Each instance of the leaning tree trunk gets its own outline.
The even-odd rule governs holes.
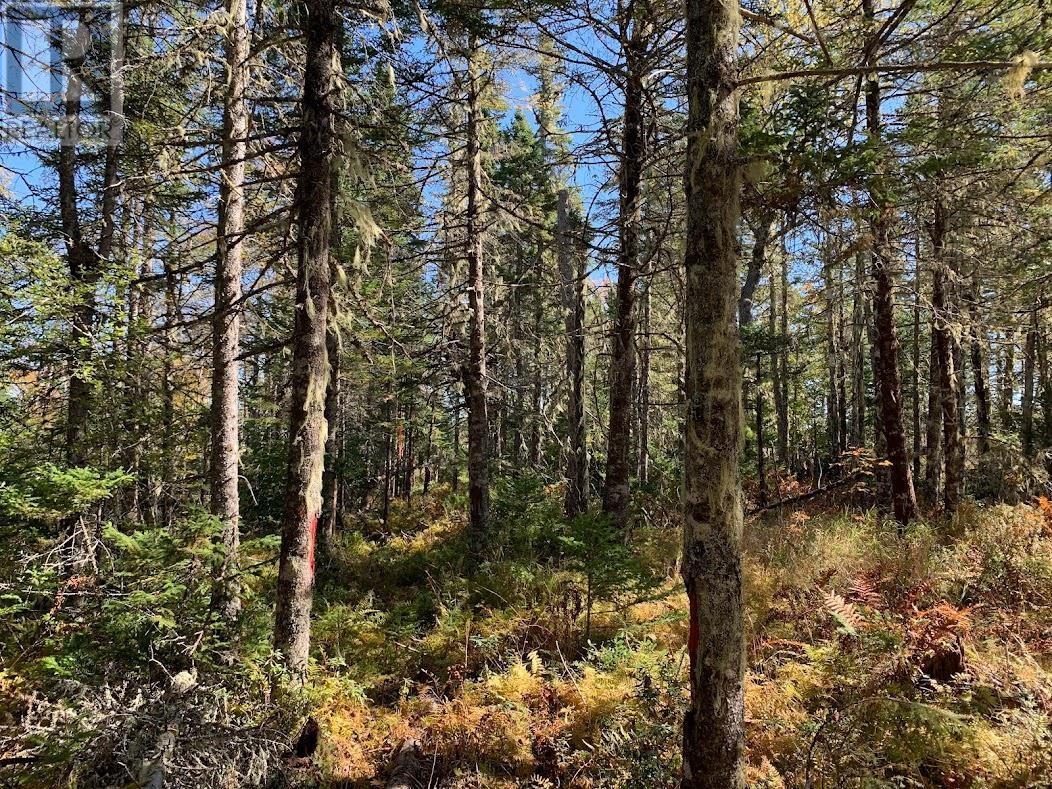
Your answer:
[[[738,303],[738,316],[739,326],[743,327],[752,324],[754,317],[753,312],[755,291],[759,284],[766,260],[766,249],[769,242],[775,215],[773,211],[761,215],[758,225],[753,230],[753,244]],[[772,283],[772,306],[774,296]]]
[[[247,0],[227,0],[228,32],[226,58],[226,78],[216,253],[215,306],[213,321],[213,358],[211,416],[210,509],[222,524],[222,563],[213,596],[213,605],[228,620],[235,618],[240,611],[240,588],[238,572],[239,530],[239,383],[239,357],[245,213],[244,186],[249,114],[245,95],[248,75],[249,35],[247,24]]]
[[[335,111],[334,106],[337,17],[333,0],[306,0],[305,45],[306,50],[300,144],[300,174],[298,187],[299,223],[297,279],[293,335],[289,457],[286,480],[285,505],[277,586],[274,643],[293,679],[304,680],[309,653],[310,621],[315,572],[315,551],[320,510],[326,428],[324,404],[329,372],[326,344],[326,333],[329,307],[332,180]]]
[[[902,389],[899,367],[899,344],[895,323],[894,281],[889,234],[889,223],[894,208],[888,196],[879,162],[869,184],[872,211],[870,220],[873,249],[872,265],[874,284],[873,302],[879,365],[875,371],[879,380],[880,392],[881,423],[884,434],[887,458],[890,463],[890,483],[893,512],[901,527],[917,517],[917,506],[903,421]],[[872,145],[879,146],[881,135],[881,93],[876,74],[872,73],[866,80],[865,98],[868,136]],[[863,11],[871,27],[875,21],[874,0],[863,0]],[[869,57],[870,63],[876,52],[871,51]]]
[[[740,20],[737,7],[718,0],[688,0],[686,36],[688,111],[685,262],[686,384],[684,499],[684,554],[682,570],[689,602],[690,704],[684,720],[682,786],[688,789],[739,789],[744,787],[744,667],[741,558],[742,514],[739,458],[742,443],[741,374],[739,340],[734,321],[738,289],[736,227],[738,219],[741,179],[738,134],[737,54]]]
[[[570,234],[567,190],[563,189],[558,193],[556,240],[566,332],[566,365],[568,385],[567,408],[567,439],[566,468],[567,488],[564,508],[566,516],[571,518],[585,511],[587,507],[588,491],[587,479],[588,465],[586,438],[584,391],[584,272],[580,266],[576,270],[573,264],[574,252]]]
[[[469,530],[475,561],[486,553],[489,540],[489,509],[488,458],[489,425],[487,403],[485,291],[484,264],[482,252],[481,201],[482,168],[479,126],[482,120],[478,66],[479,49],[472,40],[467,56],[468,82],[466,140],[467,189],[465,225],[466,255],[468,272],[469,330],[469,353],[464,369],[464,382],[468,416],[468,438]]]
[[[637,21],[625,49],[627,74],[625,78],[624,107],[619,182],[620,203],[617,277],[609,373],[609,409],[606,470],[604,486],[603,509],[618,527],[627,528],[629,518],[631,461],[630,454],[633,407],[633,386],[636,362],[635,335],[635,297],[638,262],[645,133],[643,115],[643,58],[645,54],[645,23]]]

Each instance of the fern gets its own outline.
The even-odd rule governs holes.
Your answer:
[[[852,637],[857,636],[859,631],[864,626],[864,621],[854,604],[846,600],[840,594],[829,592],[824,595],[824,607],[837,623],[839,631]]]
[[[876,588],[872,580],[865,574],[858,574],[849,587],[848,594],[856,601],[875,609],[880,609],[884,607],[885,603],[884,597]]]

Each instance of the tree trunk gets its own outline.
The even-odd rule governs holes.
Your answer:
[[[625,46],[626,68],[619,181],[619,239],[616,286],[609,372],[609,409],[606,471],[604,487],[603,510],[622,529],[627,528],[629,519],[631,462],[630,457],[633,394],[636,360],[635,337],[635,297],[638,259],[645,135],[643,112],[643,59],[646,49],[647,23],[637,19],[632,24],[632,33]]]
[[[969,313],[971,328],[970,356],[974,379],[974,390],[976,402],[976,416],[978,440],[977,447],[980,458],[989,451],[991,428],[990,399],[987,378],[988,373],[983,355],[983,347],[986,333],[982,323],[981,310],[979,302],[981,290],[977,280],[973,275]]]
[[[939,359],[938,346],[933,318],[931,332],[928,375],[928,395],[925,450],[925,493],[928,504],[934,506],[939,499],[942,475],[942,451],[941,447],[942,413],[941,373]]]
[[[543,247],[539,240],[537,245],[532,288],[534,300],[532,365],[531,396],[531,420],[529,446],[529,461],[532,468],[538,469],[541,458],[541,434],[543,417],[542,410],[542,340],[544,308],[542,275],[543,269]]]
[[[739,326],[743,327],[751,324],[754,318],[753,313],[755,291],[760,281],[766,259],[766,247],[769,242],[774,221],[774,212],[768,212],[761,216],[757,227],[753,228],[753,246],[741,292],[738,304],[738,316]],[[772,289],[772,305],[773,303],[773,287]]]
[[[588,469],[584,393],[584,361],[585,357],[584,304],[583,294],[585,273],[582,266],[574,267],[574,250],[570,234],[570,219],[568,205],[568,191],[564,189],[558,193],[557,214],[557,246],[558,262],[562,284],[562,299],[566,337],[566,367],[568,384],[567,411],[566,497],[564,509],[567,517],[571,518],[584,512],[587,508],[588,490],[587,477]]]
[[[247,0],[227,0],[226,78],[216,252],[215,301],[213,324],[213,356],[211,416],[210,510],[222,523],[222,560],[213,596],[213,604],[226,620],[233,620],[240,611],[240,584],[238,572],[239,526],[239,362],[243,256],[245,223],[244,181],[249,117],[245,96],[248,76],[249,34],[247,23]]]
[[[933,321],[932,329],[939,373],[939,389],[941,394],[945,467],[944,506],[948,513],[955,512],[959,502],[963,483],[963,457],[958,419],[957,379],[955,345],[952,330],[951,312],[948,303],[945,280],[946,266],[944,257],[945,249],[946,213],[941,199],[937,199],[934,206],[934,215],[930,230],[933,252],[933,278],[932,299]]]
[[[838,395],[837,362],[839,351],[837,344],[837,330],[835,316],[835,295],[830,261],[826,261],[823,268],[826,297],[826,322],[827,385],[826,406],[828,450],[828,457],[831,462],[835,462],[841,454],[841,443],[839,415],[840,408]]]
[[[1035,366],[1037,340],[1038,312],[1036,305],[1031,310],[1031,321],[1026,335],[1024,356],[1022,414],[1022,443],[1024,454],[1028,457],[1032,457],[1035,449],[1033,414],[1034,410]]]
[[[327,553],[333,546],[340,517],[339,502],[339,469],[341,438],[339,427],[342,398],[340,375],[342,346],[338,329],[331,322],[326,331],[326,350],[329,366],[329,376],[325,395],[324,412],[326,431],[322,485],[321,524],[321,545]]]
[[[179,322],[181,290],[180,276],[172,267],[174,261],[166,256],[164,260],[165,303],[165,326],[162,334],[163,356],[161,378],[161,479],[157,494],[158,509],[161,523],[167,530],[173,526],[174,510],[177,499],[175,487],[176,462],[174,357],[175,353],[175,328]]]
[[[304,681],[308,659],[317,531],[320,512],[326,426],[324,403],[329,373],[326,337],[329,304],[332,197],[332,164],[335,135],[335,78],[337,18],[333,0],[306,0],[304,85],[302,103],[302,126],[299,146],[300,174],[298,187],[299,227],[295,314],[292,343],[292,365],[289,454],[275,612],[275,649],[282,653],[286,668],[295,680]]]
[[[1014,405],[1015,370],[1015,329],[1010,327],[1005,330],[1005,334],[1003,339],[1002,370],[999,379],[999,407],[1001,427],[1006,433],[1015,429],[1015,423],[1013,411]]]
[[[873,244],[874,311],[876,334],[879,347],[877,374],[881,392],[880,400],[881,420],[890,468],[890,481],[893,511],[901,528],[917,517],[917,506],[903,423],[901,382],[899,367],[899,345],[895,323],[894,281],[889,236],[889,222],[894,209],[886,193],[882,164],[878,163],[869,184],[870,197],[873,205],[870,221]],[[866,111],[868,135],[872,145],[879,146],[881,135],[881,104],[880,87],[876,75],[872,73],[866,81]],[[875,22],[874,0],[863,0],[864,15],[872,28]],[[871,51],[869,55],[870,61],[876,54]]]
[[[760,507],[766,507],[768,497],[765,458],[764,419],[763,380],[762,357],[758,352],[755,359],[756,365],[755,425],[756,435],[757,455],[758,497]]]
[[[637,400],[638,413],[637,420],[637,452],[636,475],[641,484],[647,484],[649,476],[649,449],[650,393],[652,300],[651,287],[652,272],[644,272],[641,291],[640,325],[638,353]]]
[[[484,262],[482,256],[481,190],[482,170],[480,132],[482,113],[480,99],[479,48],[472,39],[467,54],[468,89],[466,138],[467,164],[467,184],[465,230],[467,250],[469,317],[469,355],[463,372],[468,414],[469,533],[475,561],[481,559],[488,549],[489,537],[488,521],[489,503],[488,458],[489,424],[487,406],[486,336]]]
[[[790,409],[789,338],[788,297],[789,290],[788,271],[789,252],[783,247],[781,256],[780,277],[780,295],[779,330],[781,349],[777,360],[778,374],[772,376],[772,381],[779,391],[779,396],[776,402],[777,413],[778,457],[783,464],[789,460],[790,436],[790,424],[789,417]]]
[[[860,251],[855,255],[855,264],[852,313],[851,380],[852,419],[851,426],[851,444],[855,447],[865,447],[866,436],[865,431],[866,399],[865,364],[865,333],[867,322],[865,314],[865,306],[868,302],[865,292],[865,255]]]
[[[915,244],[915,267],[913,280],[912,337],[911,391],[912,397],[912,436],[913,440],[912,463],[913,476],[916,481],[921,479],[922,433],[921,428],[920,391],[921,323],[920,314],[921,231],[918,225]]]
[[[742,519],[739,459],[742,444],[741,375],[739,340],[734,320],[738,291],[736,226],[738,219],[741,180],[738,135],[737,54],[740,20],[737,7],[715,0],[688,0],[686,38],[688,111],[685,260],[686,388],[684,498],[684,553],[682,569],[689,602],[690,703],[684,722],[682,786],[686,789],[744,789],[744,667],[741,558]]]

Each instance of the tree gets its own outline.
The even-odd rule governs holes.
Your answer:
[[[274,644],[293,678],[304,681],[309,654],[310,621],[315,573],[315,554],[320,511],[326,425],[324,410],[329,368],[326,343],[329,304],[333,161],[335,141],[335,76],[337,17],[333,0],[307,0],[303,25],[306,51],[299,150],[297,277],[293,336],[289,449],[275,615]]]
[[[621,41],[625,58],[624,84],[624,113],[622,123],[620,160],[618,177],[619,199],[617,278],[613,307],[613,327],[611,335],[609,378],[609,409],[606,469],[603,502],[603,509],[620,528],[628,527],[630,501],[632,398],[636,366],[636,295],[639,261],[640,226],[642,210],[642,183],[646,153],[645,145],[644,88],[647,77],[650,40],[653,34],[653,21],[648,7],[625,6],[619,20]]]
[[[216,253],[215,300],[213,323],[212,420],[211,451],[211,511],[222,523],[223,560],[215,594],[217,607],[228,620],[236,617],[239,609],[238,553],[239,541],[239,360],[245,214],[244,184],[249,126],[249,114],[245,95],[248,77],[249,35],[247,24],[247,0],[227,0],[226,78]]]
[[[878,160],[877,171],[873,173],[868,186],[872,205],[869,222],[872,241],[872,274],[874,282],[873,303],[876,347],[874,371],[878,379],[880,423],[888,458],[892,505],[896,519],[902,527],[917,517],[917,505],[907,447],[902,412],[903,404],[899,358],[899,345],[895,323],[895,308],[892,252],[889,240],[891,207],[887,192],[886,174],[881,172]],[[866,125],[869,142],[879,158],[881,141],[881,95],[878,77],[872,72],[866,80],[865,93]],[[876,30],[874,0],[863,0],[864,15],[875,36],[884,34]],[[878,38],[871,38],[866,47],[867,57],[872,65],[878,48]]]
[[[467,263],[469,322],[468,354],[463,369],[464,383],[468,414],[468,478],[469,524],[476,560],[484,554],[489,538],[489,459],[488,455],[489,429],[487,393],[485,261],[483,255],[481,213],[483,197],[481,193],[482,165],[480,126],[482,121],[480,60],[483,53],[472,34],[465,50],[467,73],[466,95],[467,115],[465,128],[466,158],[465,256]]]
[[[686,49],[688,102],[686,195],[687,213],[685,252],[686,395],[684,479],[684,556],[682,570],[689,601],[690,704],[684,721],[682,786],[687,789],[744,787],[744,661],[741,562],[742,513],[739,459],[742,437],[740,344],[734,322],[737,304],[737,228],[741,181],[738,145],[737,53],[740,20],[737,9],[717,0],[690,0],[687,5]]]

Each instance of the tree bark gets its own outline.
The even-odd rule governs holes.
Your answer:
[[[778,369],[777,375],[772,375],[772,382],[779,392],[776,402],[776,416],[778,443],[778,457],[783,464],[788,463],[790,452],[790,419],[789,330],[788,296],[789,292],[788,265],[789,258],[787,250],[783,246],[780,269],[780,288],[779,333],[781,348],[777,361]]]
[[[921,428],[920,387],[921,331],[920,306],[921,238],[921,230],[918,226],[915,242],[915,262],[912,297],[912,357],[911,361],[912,429],[913,448],[912,455],[912,468],[915,481],[921,479],[922,433]]]
[[[327,552],[332,548],[335,538],[340,517],[339,494],[341,434],[339,429],[342,400],[340,374],[342,346],[338,329],[330,322],[326,334],[326,350],[329,366],[329,378],[327,384],[324,407],[324,414],[327,431],[324,452],[324,467],[322,483],[321,527],[321,541],[323,549]]]
[[[335,76],[337,17],[333,0],[306,0],[305,41],[306,55],[299,150],[300,172],[298,188],[299,226],[295,314],[293,334],[289,456],[286,480],[285,504],[277,585],[274,642],[294,680],[305,680],[310,638],[310,619],[315,573],[315,551],[320,510],[326,428],[324,404],[329,372],[326,338],[329,305],[332,196],[332,164],[335,135]]]
[[[1035,365],[1037,341],[1038,311],[1036,305],[1031,310],[1031,317],[1025,341],[1023,379],[1022,418],[1021,433],[1023,452],[1028,457],[1032,457],[1035,449],[1033,412],[1034,414]]]
[[[766,506],[768,499],[765,457],[763,381],[762,355],[758,353],[755,360],[756,364],[755,424],[757,451],[758,502],[761,508]]]
[[[646,52],[647,22],[635,19],[624,48],[626,67],[619,181],[619,241],[609,377],[609,412],[603,510],[619,528],[627,528],[631,499],[630,482],[631,466],[630,455],[633,408],[633,387],[636,363],[635,333],[635,303],[641,214],[645,135],[643,112],[644,59]]]
[[[865,379],[865,332],[867,323],[865,315],[865,305],[867,301],[865,291],[865,257],[861,251],[855,255],[855,265],[852,312],[851,381],[852,418],[851,427],[851,443],[853,447],[865,447],[866,384]]]
[[[753,313],[755,291],[759,284],[766,260],[766,249],[769,242],[774,221],[774,212],[768,212],[761,216],[757,225],[753,230],[753,245],[738,304],[738,316],[739,326],[743,327],[751,324],[754,318]],[[772,305],[773,303],[773,287],[772,289]]]
[[[481,189],[482,171],[480,128],[482,119],[479,66],[480,49],[472,39],[466,53],[468,78],[466,141],[467,188],[465,226],[466,255],[468,271],[469,327],[469,354],[464,370],[465,397],[467,402],[469,531],[475,563],[486,554],[489,541],[489,503],[488,454],[489,428],[487,397],[485,290],[485,270],[482,245]]]
[[[942,402],[943,439],[945,464],[944,507],[949,514],[955,512],[959,503],[963,481],[963,454],[958,419],[957,374],[951,311],[947,300],[945,277],[947,267],[945,261],[946,210],[940,198],[934,204],[933,220],[930,229],[933,251],[933,281],[932,298],[933,320],[932,328],[939,373],[939,386]]]
[[[1005,330],[1003,341],[1003,348],[1001,372],[999,379],[999,407],[1001,428],[1006,432],[1012,431],[1015,427],[1015,421],[1013,412],[1015,388],[1015,329],[1010,327]]]
[[[638,354],[637,399],[637,451],[636,474],[639,484],[647,484],[649,477],[650,451],[649,453],[651,344],[652,301],[651,284],[652,271],[643,271],[642,276],[640,319]]]
[[[972,288],[969,295],[970,301],[969,315],[970,319],[970,354],[974,380],[974,390],[976,402],[976,416],[978,440],[977,446],[980,458],[989,451],[991,431],[990,399],[986,365],[983,355],[983,348],[986,338],[986,332],[982,323],[980,301],[981,290],[977,280],[973,274]]]
[[[942,411],[941,374],[939,360],[938,344],[933,319],[929,352],[928,383],[928,394],[925,449],[925,494],[928,505],[934,506],[939,499],[942,475],[942,451],[941,447]]]
[[[584,272],[580,264],[575,271],[573,264],[574,252],[570,234],[570,220],[568,206],[568,191],[564,189],[558,193],[557,214],[557,246],[558,262],[562,284],[562,297],[566,338],[566,367],[568,383],[567,414],[568,435],[567,439],[566,470],[567,486],[564,509],[567,517],[572,518],[587,510],[588,490],[587,478],[588,470],[584,393],[585,334],[584,329]]]
[[[873,205],[870,221],[873,247],[874,308],[875,326],[879,349],[877,373],[880,387],[881,420],[890,468],[890,481],[893,512],[902,528],[917,517],[917,506],[903,423],[901,381],[899,367],[899,345],[895,323],[894,281],[889,236],[889,224],[893,208],[882,182],[885,176],[880,170],[882,165],[878,163],[869,184],[870,197]],[[865,95],[867,126],[870,143],[876,147],[881,145],[881,100],[880,87],[876,74],[872,72],[866,82]],[[874,0],[863,0],[863,11],[871,28],[875,22]],[[869,57],[870,64],[876,52],[871,51]]]
[[[238,573],[239,527],[239,362],[243,258],[245,223],[244,186],[249,114],[245,96],[248,77],[249,35],[247,24],[247,0],[227,0],[226,76],[216,249],[215,300],[213,323],[213,365],[211,391],[211,417],[210,510],[222,523],[222,562],[213,595],[213,605],[227,621],[236,618],[240,609],[240,583]]]
[[[689,602],[690,703],[684,721],[682,786],[686,789],[742,789],[744,785],[744,667],[741,558],[742,516],[739,459],[742,441],[740,342],[734,320],[738,291],[736,224],[738,220],[741,180],[738,135],[737,55],[740,21],[737,6],[714,0],[688,0],[686,38],[688,111],[685,264],[686,383],[683,574]]]

